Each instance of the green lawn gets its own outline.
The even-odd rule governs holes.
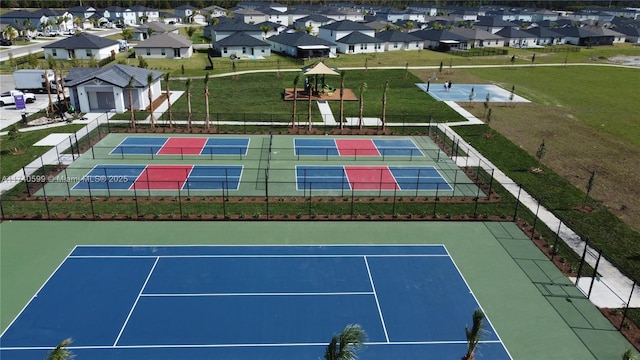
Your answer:
[[[84,127],[84,125],[74,124],[69,125],[41,130],[31,131],[21,133],[21,137],[16,141],[9,140],[7,136],[0,136],[1,145],[0,146],[0,153],[2,156],[2,161],[0,161],[0,176],[7,176],[11,175],[52,148],[47,146],[32,146],[33,144],[52,133],[73,133]],[[12,154],[15,149],[20,150],[19,154]]]
[[[556,106],[559,111],[567,113],[592,127],[616,136],[640,148],[640,111],[638,111],[638,80],[640,76],[639,70],[600,66],[596,67],[568,66],[564,67],[489,68],[468,69],[468,72],[509,89],[513,83],[518,94],[537,103]]]

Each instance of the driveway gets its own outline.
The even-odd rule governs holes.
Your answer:
[[[23,113],[29,115],[44,109],[48,106],[48,95],[45,93],[35,93],[36,101],[30,104],[26,104],[26,111],[22,110],[16,110],[14,105],[8,105],[0,108],[0,130],[5,130],[9,126],[20,121]],[[14,81],[12,75],[0,75],[0,88],[1,92],[9,91],[14,89]],[[57,101],[56,95],[52,94],[53,101]]]

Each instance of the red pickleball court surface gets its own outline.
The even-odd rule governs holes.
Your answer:
[[[336,139],[336,145],[338,149],[340,156],[351,156],[355,155],[362,156],[380,156],[378,149],[371,139],[366,139],[360,140],[348,139]]]
[[[188,138],[170,137],[164,145],[157,154],[164,155],[182,154],[187,155],[199,155],[207,142],[207,138]]]
[[[349,182],[354,190],[394,190],[399,188],[393,175],[387,167],[379,166],[345,166],[344,168]]]
[[[133,185],[134,190],[180,190],[186,182],[193,167],[192,165],[179,166],[175,165],[162,166],[162,165],[147,166]]]

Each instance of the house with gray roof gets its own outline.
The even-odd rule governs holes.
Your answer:
[[[332,23],[336,21],[323,15],[317,14],[312,14],[305,17],[299,19],[294,22],[293,25],[296,28],[306,29],[311,26],[311,30],[310,34],[317,35],[320,27]]]
[[[337,46],[335,43],[313,36],[305,32],[297,32],[293,33],[283,33],[267,38],[266,40],[271,46],[271,51],[288,55],[292,57],[299,58],[329,57],[336,54]]]
[[[536,45],[540,46],[557,45],[564,44],[565,40],[564,36],[556,32],[549,28],[539,27],[532,27],[521,31],[526,32],[536,37]]]
[[[65,86],[69,88],[70,103],[82,112],[113,111],[120,113],[127,111],[130,107],[130,91],[133,99],[132,108],[136,110],[144,110],[150,105],[148,95],[150,87],[153,101],[162,94],[160,81],[164,73],[158,71],[117,64],[102,68],[72,68],[65,78]],[[149,73],[152,77],[152,81],[149,87],[147,80]],[[133,78],[133,87],[129,88],[128,83]]]
[[[190,58],[193,53],[193,48],[191,40],[181,35],[173,33],[160,33],[151,36],[147,39],[137,44],[135,48],[135,56],[137,57],[141,56],[144,58],[155,58],[178,59]]]
[[[615,30],[616,31],[625,35],[626,42],[629,42],[633,44],[640,44],[640,27],[616,27]]]
[[[84,60],[92,59],[101,60],[116,54],[119,50],[119,43],[115,40],[82,32],[61,40],[42,46],[45,58],[52,57],[57,60],[70,60],[74,58]]]
[[[490,16],[486,16],[482,17],[479,17],[477,21],[473,23],[474,28],[481,29],[490,32],[494,34],[504,29],[517,27],[518,25],[512,22],[503,20]]]
[[[270,44],[245,32],[237,32],[229,36],[224,38],[216,42],[214,49],[219,53],[221,57],[230,57],[234,56],[241,59],[245,58],[262,57],[266,57],[270,56],[271,50]]]
[[[505,47],[505,39],[499,35],[490,33],[490,32],[479,29],[457,28],[453,28],[449,31],[466,38],[467,42],[467,48],[488,47]]]
[[[495,33],[497,35],[502,36],[505,40],[505,44],[510,47],[517,48],[526,48],[533,47],[537,46],[537,37],[530,33],[517,29],[513,27],[507,27]]]
[[[426,29],[410,33],[411,35],[422,39],[424,43],[424,48],[438,51],[447,52],[451,50],[463,50],[467,49],[467,38],[463,36],[444,29]]]
[[[343,20],[341,21],[337,21],[320,27],[319,29],[318,36],[328,41],[336,42],[338,40],[354,32],[359,32],[370,37],[374,37],[375,33],[375,30],[361,23],[356,22],[348,20]]]
[[[613,45],[614,35],[595,32],[593,30],[586,27],[563,27],[559,28],[555,28],[552,30],[564,36],[566,45],[567,44],[582,46]]]
[[[396,30],[389,30],[385,31],[382,31],[375,34],[375,38],[383,42],[383,47],[384,51],[416,50],[421,50],[424,46],[424,42],[423,40],[408,33]]]
[[[383,41],[371,36],[362,33],[358,31],[354,31],[336,41],[338,51],[342,53],[349,54],[371,53],[384,52]]]

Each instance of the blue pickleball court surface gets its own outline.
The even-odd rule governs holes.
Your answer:
[[[71,349],[78,358],[93,359],[194,359],[198,358],[269,359],[320,359],[332,335],[340,331],[348,324],[360,324],[368,336],[367,345],[359,359],[458,359],[466,351],[465,329],[474,310],[480,307],[444,246],[377,246],[97,246],[76,247],[0,338],[0,356],[3,360],[44,358],[48,351],[63,339],[70,337],[74,339]],[[488,320],[486,332],[476,354],[477,359],[512,359]]]
[[[333,138],[326,139],[322,138],[294,138],[294,152],[296,156],[376,156],[380,157],[389,156],[402,156],[406,157],[425,156],[411,139],[368,139],[364,138],[352,139],[347,138],[343,139]]]
[[[191,137],[150,137],[128,136],[117,146],[109,153],[112,155],[118,155],[122,156],[129,155],[216,155],[235,155],[246,156],[249,146],[250,140],[249,138]]]

